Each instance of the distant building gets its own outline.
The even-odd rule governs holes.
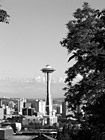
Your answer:
[[[63,101],[62,104],[62,116],[65,117],[67,117],[65,116],[69,114],[69,113],[67,105],[67,102]]]
[[[25,115],[23,116],[28,115],[28,108],[23,108],[22,111],[22,115]]]
[[[34,102],[33,100],[31,107],[34,108],[35,108],[36,112],[39,112],[39,100],[35,100]]]
[[[10,115],[11,114],[11,110],[10,110],[9,106],[5,106],[5,110],[4,108],[5,112],[4,110],[5,114],[6,115]]]
[[[4,111],[3,107],[0,107],[0,120],[4,119]]]
[[[60,106],[57,106],[57,112],[55,113],[59,114],[62,114],[62,105],[58,105]]]
[[[2,100],[0,98],[0,120],[4,119],[4,111],[2,103]]]
[[[35,108],[35,111],[43,114],[44,116],[45,112],[45,101],[43,100],[35,100],[32,104],[32,108]]]
[[[31,108],[31,103],[25,102],[24,103],[24,108]]]
[[[33,116],[35,111],[35,109],[33,108],[23,108],[22,111],[22,115],[27,116]]]
[[[57,116],[52,116],[54,115],[50,116],[50,126],[52,126],[55,122],[56,124],[58,119]],[[47,123],[48,119],[47,121],[48,117],[48,116],[45,115],[44,117],[44,121],[43,124],[47,125],[45,124],[49,124]]]
[[[56,110],[56,114],[62,114],[62,104],[53,104],[53,110]]]
[[[2,107],[2,100],[0,98],[0,107]]]
[[[45,115],[45,101],[41,100],[39,102],[39,112]]]
[[[21,114],[22,116],[22,109],[24,108],[24,104],[26,101],[26,99],[22,98],[24,99],[19,99],[18,102],[18,114]]]

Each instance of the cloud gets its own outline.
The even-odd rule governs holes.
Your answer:
[[[45,98],[46,96],[46,87],[45,82],[43,82],[39,81],[44,79],[39,76],[36,79],[38,80],[28,79],[19,80],[15,79],[1,79],[0,82],[0,94],[3,98],[3,96],[7,97],[24,98],[22,97],[27,98]],[[52,97],[56,98],[59,97],[63,97],[64,93],[64,91],[62,89],[64,88],[64,84],[59,82],[53,83],[52,81],[51,86],[51,91]]]

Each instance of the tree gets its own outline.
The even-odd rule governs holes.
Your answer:
[[[82,7],[83,8],[79,8],[74,12],[73,17],[74,15],[74,20],[69,21],[67,25],[68,31],[66,38],[65,38],[60,42],[62,46],[66,48],[68,50],[68,54],[70,54],[70,57],[68,61],[69,62],[74,59],[75,60],[75,64],[71,67],[69,67],[66,71],[67,76],[65,82],[68,85],[64,88],[65,92],[65,99],[68,103],[68,107],[71,108],[74,112],[75,116],[80,123],[85,125],[83,125],[86,129],[90,129],[100,131],[100,132],[105,131],[105,117],[104,119],[105,113],[105,101],[104,103],[105,97],[105,10],[96,10],[91,8],[88,3],[85,2]],[[81,106],[80,105],[84,106],[82,108],[84,112],[84,116],[79,115],[81,116],[78,117],[77,113],[77,106]],[[82,77],[80,81],[74,84],[73,85],[73,80],[79,75],[83,76]],[[83,124],[83,120],[84,118],[84,122]]]
[[[1,9],[0,10],[0,22],[10,23],[9,22],[9,17],[10,17],[5,10]]]

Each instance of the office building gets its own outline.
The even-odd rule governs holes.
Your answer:
[[[22,116],[22,109],[24,108],[24,104],[26,101],[26,99],[22,98],[24,99],[19,99],[18,102],[18,114],[21,114]]]

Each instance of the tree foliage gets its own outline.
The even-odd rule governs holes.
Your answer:
[[[1,9],[0,10],[0,22],[10,23],[9,22],[9,17],[10,17],[5,10]]]
[[[68,31],[66,38],[64,38],[62,42],[61,40],[61,45],[67,49],[69,54],[71,54],[71,55],[68,61],[69,62],[74,59],[75,60],[75,64],[71,67],[69,67],[66,71],[67,77],[65,81],[67,85],[64,89],[65,93],[66,101],[68,101],[68,106],[75,112],[78,106],[82,104],[84,106],[83,108],[85,115],[82,117],[89,123],[85,123],[85,126],[89,128],[99,129],[101,130],[101,128],[105,123],[105,117],[104,119],[105,113],[105,82],[105,10],[96,10],[91,8],[88,3],[85,2],[82,7],[83,8],[79,8],[74,12],[73,17],[74,15],[74,20],[69,21],[67,25]],[[73,81],[78,75],[78,74],[82,76],[82,78],[78,83],[74,84],[73,85]],[[97,128],[96,128],[97,124],[99,124]],[[94,122],[98,120],[98,122]]]

